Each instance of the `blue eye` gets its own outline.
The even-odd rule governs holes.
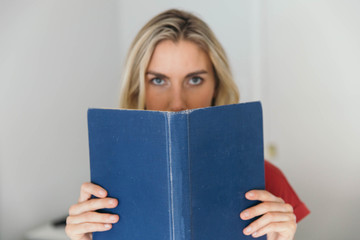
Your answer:
[[[163,79],[157,78],[153,78],[152,80],[151,78],[151,83],[153,83],[155,85],[160,85],[158,86],[163,85],[165,84],[165,82]]]
[[[202,83],[203,81],[204,80],[200,77],[194,77],[190,79],[189,82],[190,85],[198,85]]]

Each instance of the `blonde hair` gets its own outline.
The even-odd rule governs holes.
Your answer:
[[[233,79],[226,55],[224,50],[212,31],[205,22],[188,12],[182,11],[176,9],[172,9],[161,13],[150,20],[139,32],[132,43],[128,54],[123,75],[120,102],[120,108],[135,109],[145,109],[145,73],[154,50],[159,42],[165,40],[170,40],[174,42],[185,40],[195,43],[207,53],[213,66],[216,82],[215,97],[213,100],[213,105],[223,105],[227,104],[238,103],[239,99],[239,93],[236,85]]]

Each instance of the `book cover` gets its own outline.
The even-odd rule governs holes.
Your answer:
[[[251,189],[265,189],[264,169],[262,112],[260,101],[175,112],[109,109],[88,109],[88,118],[91,181],[105,188],[111,197],[117,198],[120,202],[116,208],[101,210],[105,212],[114,213],[120,215],[120,220],[109,231],[92,234],[95,240],[108,239],[137,240],[223,240],[252,239],[252,237],[243,235],[242,231],[252,220],[246,221],[239,218],[240,211],[259,203],[245,199],[245,193]]]

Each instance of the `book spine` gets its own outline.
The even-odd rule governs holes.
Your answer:
[[[191,212],[190,177],[188,143],[188,114],[183,112],[181,113],[167,113],[168,137],[168,153],[169,159],[168,163],[169,175],[169,186],[170,216],[171,240],[191,240]]]

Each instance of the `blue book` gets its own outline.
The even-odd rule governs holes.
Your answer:
[[[110,239],[133,240],[223,240],[252,239],[252,237],[243,235],[242,231],[251,221],[244,221],[239,216],[241,211],[258,203],[245,199],[245,193],[251,189],[265,189],[264,169],[262,111],[260,102],[252,102],[176,112],[108,109],[88,109],[88,118],[91,181],[105,188],[109,196],[119,199],[119,205],[113,209],[105,209],[101,211],[120,215],[120,220],[109,231],[92,234],[95,240]]]

